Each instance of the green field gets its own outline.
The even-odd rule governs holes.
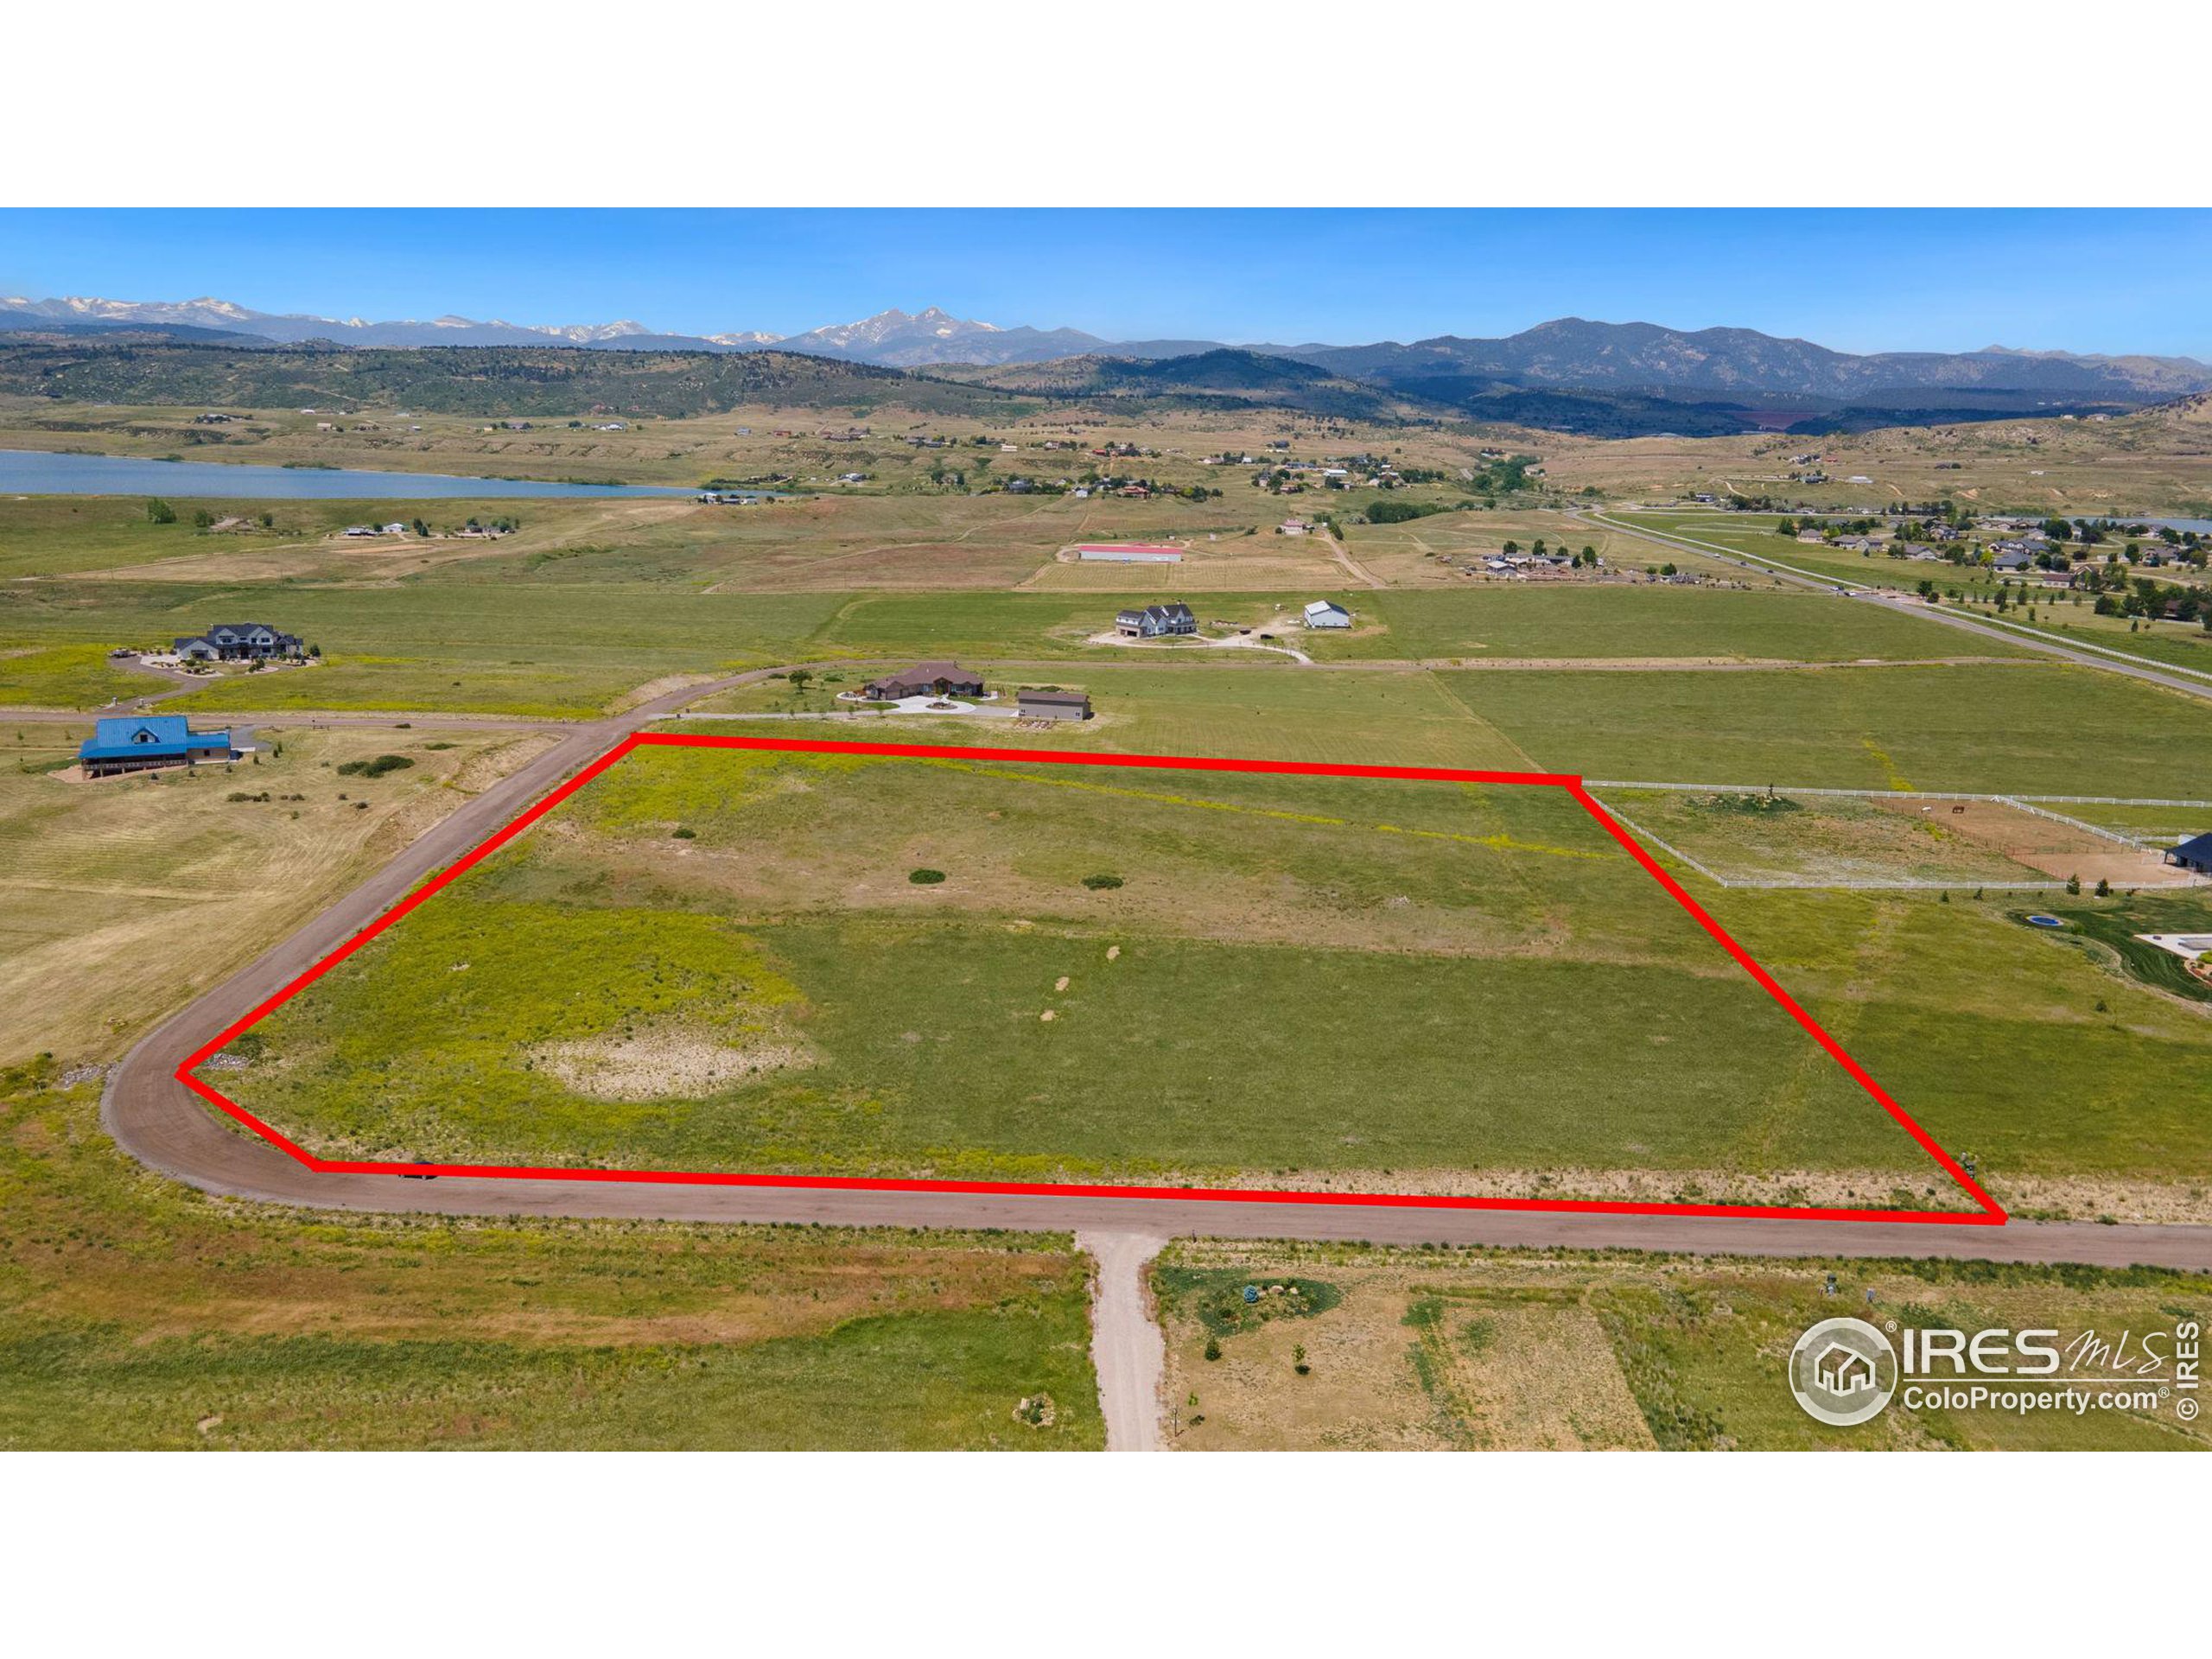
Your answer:
[[[1866,658],[1911,661],[1960,656],[2008,657],[2023,653],[1996,641],[1980,640],[1831,595],[1796,591],[1739,591],[1650,586],[1529,585],[1441,592],[1396,591],[1343,596],[1357,613],[1370,605],[1388,625],[1387,632],[1323,644],[1322,656],[1434,658],[1704,658],[1844,662]]]
[[[2212,703],[2093,670],[2041,664],[2012,667],[1937,666],[1731,673],[1448,673],[1440,677],[1457,696],[1544,766],[1596,778],[1675,782],[2199,798],[2212,771]]]
[[[1086,1268],[1065,1240],[648,1224],[480,1220],[302,1212],[215,1201],[137,1168],[97,1131],[97,1086],[59,1087],[49,1066],[1,1071],[0,1076],[0,1448],[1086,1449],[1103,1443],[1088,1350]],[[1053,1398],[1058,1420],[1047,1428],[1014,1421],[1015,1403],[1042,1391]]]
[[[250,1067],[226,1078],[251,1106],[322,1150],[342,1155],[1014,1178],[1382,1179],[1378,1172],[1599,1168],[1738,1172],[1885,1169],[1913,1202],[1934,1198],[1921,1154],[1560,793],[1547,790],[1136,774],[657,750],[631,757],[546,825],[341,967],[249,1039]],[[1792,893],[1748,914],[1837,1026],[1877,1037],[1923,1092],[1948,1071],[1894,1040],[1901,1027],[1974,1052],[1980,1083],[1942,1091],[1952,1122],[2026,1152],[2037,1137],[1990,1120],[2021,1079],[1982,1051],[2023,1041],[2035,1023],[1982,1005],[2017,962],[1979,962],[1936,980],[1954,943],[1902,907]],[[2164,1046],[2140,1032],[2120,1120],[2059,1135],[2052,1169],[2212,1153],[2184,1114],[2155,1103],[2197,1058],[2178,1029]],[[590,1065],[691,1068],[677,1094],[596,1090]],[[2096,1034],[2073,1032],[2079,1066],[2103,1064]],[[1866,961],[1868,929],[1911,947]],[[2038,946],[2014,927],[1994,948],[1999,958]]]
[[[2212,671],[2212,635],[2199,624],[2096,615],[2089,595],[2025,588],[2022,577],[2003,578],[1992,569],[1891,558],[1884,553],[1850,553],[1775,535],[1773,516],[1749,514],[1627,513],[1622,521],[1764,558],[1809,574],[1868,585],[1912,591],[1923,579],[1933,582],[1945,595],[1965,595],[1967,613],[2026,624],[2063,643],[2082,642],[2174,664]],[[1998,613],[1992,603],[2007,580],[2020,601]],[[2170,566],[2141,573],[2169,583],[2187,575]],[[2118,545],[2107,543],[2093,550],[2099,556]]]

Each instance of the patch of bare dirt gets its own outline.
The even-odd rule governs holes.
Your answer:
[[[571,1089],[594,1098],[630,1101],[702,1096],[782,1071],[812,1065],[814,1058],[802,1046],[770,1036],[749,1038],[734,1045],[711,1033],[692,1030],[677,1030],[543,1045],[531,1051],[531,1058]]]

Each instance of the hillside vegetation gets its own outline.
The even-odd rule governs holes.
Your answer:
[[[751,405],[861,411],[887,404],[931,413],[1019,418],[1026,405],[993,390],[922,378],[867,365],[783,353],[586,352],[561,347],[459,347],[403,350],[249,349],[187,345],[45,344],[0,345],[0,393],[92,403],[197,404],[236,408],[400,404],[431,411],[510,416],[566,415],[599,407],[667,416],[698,416]]]

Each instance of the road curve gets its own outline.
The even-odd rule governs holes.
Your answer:
[[[2212,1227],[2024,1223],[1985,1226],[1495,1211],[1257,1201],[870,1192],[629,1182],[402,1177],[317,1173],[208,1109],[173,1076],[187,1056],[375,919],[423,878],[458,859],[539,797],[625,737],[696,699],[784,671],[766,669],[667,693],[623,714],[569,728],[558,745],[457,809],[360,886],[143,1037],[110,1072],[101,1103],[102,1124],[124,1151],[147,1166],[209,1193],[281,1205],[364,1211],[756,1222],[1188,1236],[1626,1249],[1822,1258],[1893,1256],[2212,1268]]]

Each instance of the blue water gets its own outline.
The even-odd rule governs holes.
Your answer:
[[[626,496],[675,497],[694,494],[691,489],[671,486],[595,485],[399,473],[183,461],[171,462],[134,457],[0,450],[0,494],[153,495],[167,498],[335,499]]]

